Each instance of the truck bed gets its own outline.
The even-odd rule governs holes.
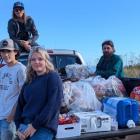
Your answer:
[[[128,135],[140,134],[140,125],[138,126],[134,127],[136,128],[127,129],[129,128],[121,129],[120,129],[116,131],[102,132],[90,133],[82,134],[79,136],[67,138],[55,139],[58,140],[93,140],[105,138],[109,138],[118,137],[122,138]]]
[[[123,129],[119,129],[116,131],[103,132],[89,133],[82,134],[79,136],[67,138],[55,139],[58,140],[91,140],[102,139],[109,138],[118,137],[122,138],[126,136],[131,135],[140,134],[140,125],[139,125],[134,128],[129,129],[127,128]],[[140,78],[130,78],[124,77],[126,78],[121,78],[121,80],[123,83],[126,89],[127,93],[126,97],[127,95],[129,98],[130,94],[130,93],[135,86],[140,86]]]

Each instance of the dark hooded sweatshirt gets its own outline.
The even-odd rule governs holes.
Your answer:
[[[38,44],[35,41],[38,39],[39,35],[33,20],[30,16],[27,16],[26,19],[26,23],[22,23],[14,19],[10,19],[8,22],[8,29],[9,37],[16,42],[19,46],[22,52],[26,51],[20,44],[20,40],[22,40],[29,41],[31,46],[35,46]]]
[[[56,134],[56,132],[58,124],[58,119],[59,113],[62,97],[62,91],[63,93],[62,86],[62,82],[59,76],[56,72],[50,72],[47,74],[43,74],[45,75],[38,76],[29,84],[25,84],[22,89],[21,93],[18,100],[18,103],[15,116],[15,123],[18,130],[20,124],[22,123],[27,124],[31,123],[35,129],[44,128],[46,128],[50,130]]]

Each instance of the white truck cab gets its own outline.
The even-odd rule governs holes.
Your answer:
[[[57,72],[59,72],[61,76],[65,76],[66,74],[65,69],[66,65],[73,64],[78,63],[76,64],[81,64],[85,65],[85,62],[83,58],[80,53],[74,50],[60,49],[48,49],[47,51],[50,56],[51,60],[54,65],[55,69],[59,71]],[[22,53],[19,58],[19,61],[26,65],[27,63],[28,54],[26,53]]]

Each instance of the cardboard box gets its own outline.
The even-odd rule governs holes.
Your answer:
[[[81,126],[79,121],[78,123],[66,124],[62,125],[58,125],[57,133],[56,138],[65,138],[69,137],[80,136],[81,132]]]
[[[100,111],[96,111],[92,112],[85,112],[73,113],[80,118],[81,128],[81,133],[94,132],[109,131],[111,130],[111,117],[108,115]]]

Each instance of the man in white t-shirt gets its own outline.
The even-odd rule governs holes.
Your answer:
[[[17,58],[19,54],[19,50],[17,44],[12,41],[14,40],[9,39],[5,39],[0,42],[0,52],[1,56],[5,63],[5,65],[4,66],[0,68],[0,140],[13,140],[14,138],[14,128],[13,121],[16,107],[19,94],[22,87],[25,81],[26,77],[26,68],[24,65],[17,61]]]

